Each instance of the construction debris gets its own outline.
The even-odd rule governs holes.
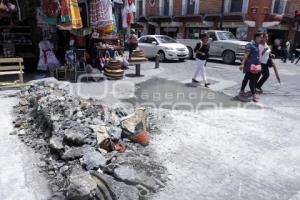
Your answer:
[[[121,107],[108,107],[100,101],[92,99],[81,99],[70,94],[68,84],[51,79],[33,82],[23,88],[20,93],[20,103],[14,108],[17,115],[15,122],[16,133],[22,141],[41,155],[42,159],[39,166],[47,176],[53,193],[52,199],[68,199],[72,200],[99,199],[130,200],[145,199],[163,187],[167,180],[166,169],[159,164],[158,156],[151,153],[151,145],[147,146],[150,140],[149,113],[146,108],[138,108],[134,111]],[[90,175],[89,170],[93,170]]]

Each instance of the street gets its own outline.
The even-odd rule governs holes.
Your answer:
[[[154,69],[154,61],[142,65],[142,77],[132,77],[134,66],[130,67],[124,80],[113,82],[115,81],[86,82],[70,84],[72,93],[85,98],[93,97],[100,99],[107,104],[113,106],[121,104],[132,106],[146,105],[152,107],[155,114],[155,121],[161,133],[152,135],[149,147],[159,156],[157,161],[167,168],[168,174],[168,180],[166,187],[152,197],[153,200],[222,200],[226,199],[235,200],[295,200],[300,199],[297,194],[300,189],[300,150],[299,145],[300,93],[299,84],[300,66],[288,63],[284,64],[276,60],[282,82],[279,86],[272,70],[270,78],[264,87],[264,93],[259,96],[259,103],[243,103],[234,99],[238,92],[243,75],[238,69],[239,65],[226,65],[216,61],[207,62],[207,74],[212,85],[207,89],[201,86],[195,87],[190,84],[195,68],[195,61],[190,60],[183,62],[174,61],[160,64],[160,69]],[[23,176],[13,177],[5,177],[4,181],[0,182],[2,186],[9,182],[17,182],[24,185],[15,187],[26,187],[22,177],[32,177],[32,169],[24,168],[22,163],[18,163],[15,169]],[[23,160],[32,159],[30,152],[25,154],[22,150],[17,150],[12,153],[23,157]],[[3,199],[13,199],[8,196],[8,188],[1,187]],[[46,184],[42,178],[39,183],[44,194],[47,195]],[[9,114],[15,99],[10,104],[4,103],[7,109],[4,113]],[[2,116],[1,121],[5,127],[9,127],[9,121]],[[27,191],[38,191],[35,184],[28,186]],[[7,162],[8,157],[1,154],[0,164]],[[2,145],[2,152],[9,152],[10,146]],[[7,97],[3,94],[0,102],[6,102]],[[6,136],[8,141],[15,140],[14,136]],[[8,169],[1,164],[1,171]],[[36,200],[44,198],[35,196]],[[20,161],[8,160],[13,163]],[[21,194],[24,189],[20,189]]]
[[[97,88],[106,88],[108,92],[104,94],[98,93],[105,101],[113,104],[128,103],[135,105],[146,105],[155,108],[157,112],[157,120],[161,128],[161,134],[154,136],[151,146],[161,157],[162,162],[169,170],[169,182],[165,190],[155,196],[155,200],[165,199],[180,200],[221,200],[225,199],[238,200],[242,199],[257,200],[282,200],[299,199],[295,195],[300,189],[300,150],[298,146],[300,142],[299,132],[300,108],[300,93],[299,84],[300,66],[289,63],[282,63],[278,60],[275,61],[281,77],[281,86],[276,79],[272,68],[270,69],[271,75],[264,87],[264,93],[259,96],[259,103],[242,103],[233,99],[238,94],[243,75],[239,70],[239,65],[225,65],[218,61],[208,62],[206,67],[209,80],[212,84],[209,89],[202,87],[191,87],[191,78],[195,70],[195,61],[188,60],[184,62],[171,61],[166,63],[161,63],[159,69],[154,69],[154,62],[142,65],[142,77],[136,78],[128,77],[119,84],[112,82],[92,83],[75,85],[75,91],[79,91],[79,95],[87,97],[94,96]],[[130,67],[129,74],[134,73],[134,67]],[[133,82],[138,85],[131,87]]]

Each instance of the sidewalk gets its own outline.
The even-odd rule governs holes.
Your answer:
[[[0,125],[1,129],[0,136],[1,136],[0,143],[0,199],[3,200],[46,200],[50,193],[47,187],[47,183],[40,173],[38,168],[35,164],[39,162],[33,151],[27,147],[19,140],[18,136],[10,134],[13,129],[12,123],[13,117],[12,113],[13,105],[17,103],[17,99],[12,97],[8,98],[7,95],[15,93],[17,91],[0,91],[0,104],[1,108],[0,119]]]

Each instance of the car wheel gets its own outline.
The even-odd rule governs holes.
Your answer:
[[[235,53],[232,51],[228,50],[224,52],[222,58],[224,63],[226,64],[230,64],[234,63],[236,58],[235,57]]]
[[[181,62],[184,62],[186,60],[182,58],[178,60]]]
[[[161,62],[165,62],[166,61],[166,57],[164,52],[163,51],[159,51],[158,53],[159,57],[159,61]]]
[[[189,58],[188,59],[192,60],[194,57],[194,53],[192,48],[191,47],[187,47],[189,52]]]

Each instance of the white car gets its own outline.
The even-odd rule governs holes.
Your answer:
[[[146,58],[153,58],[157,56],[155,55],[159,55],[159,59],[161,63],[162,62],[168,60],[174,60],[178,59],[181,61],[183,61],[189,57],[189,51],[186,46],[178,42],[172,38],[164,35],[147,35],[140,38],[139,37],[138,43],[139,47],[144,53]]]

